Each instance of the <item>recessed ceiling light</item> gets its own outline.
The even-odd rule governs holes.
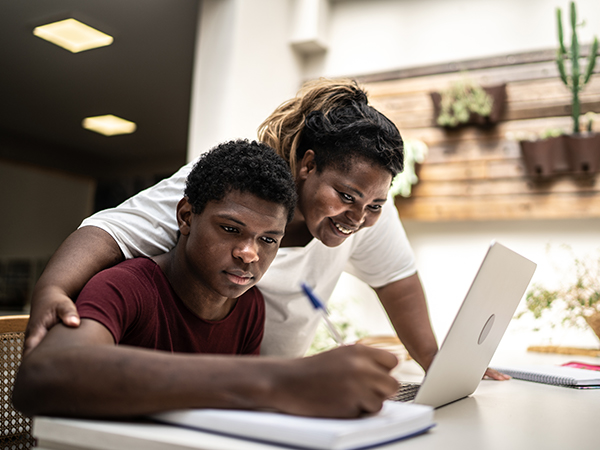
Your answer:
[[[53,43],[74,53],[109,45],[113,43],[113,37],[106,34],[80,22],[75,19],[70,18],[64,20],[37,27],[33,31],[34,35]]]
[[[108,136],[110,136],[133,133],[136,129],[136,124],[132,122],[113,115],[105,115],[103,116],[98,116],[85,118],[82,123],[82,126],[86,129]]]

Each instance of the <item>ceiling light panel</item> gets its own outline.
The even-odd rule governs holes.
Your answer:
[[[133,133],[136,129],[136,124],[132,122],[113,115],[105,115],[99,116],[85,118],[82,123],[83,128],[108,136],[127,134]]]
[[[34,35],[46,40],[75,53],[109,45],[113,43],[113,37],[82,23],[72,18],[37,27],[33,31]]]

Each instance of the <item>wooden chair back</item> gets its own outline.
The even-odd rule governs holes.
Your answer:
[[[27,449],[34,446],[34,440],[31,434],[31,419],[13,408],[11,397],[15,378],[20,365],[23,349],[25,329],[29,319],[28,315],[0,316],[0,446],[0,450]]]

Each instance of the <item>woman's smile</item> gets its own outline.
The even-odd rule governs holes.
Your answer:
[[[332,219],[330,219],[335,228],[341,233],[346,236],[350,236],[353,232],[358,231],[359,227],[354,229],[348,228],[337,222],[336,222]]]
[[[355,158],[347,169],[340,169],[333,166],[328,166],[319,172],[309,150],[303,159],[303,164],[299,172],[299,208],[310,234],[321,241],[326,246],[335,247],[343,243],[345,239],[363,228],[373,226],[379,217],[391,183],[391,175],[388,170],[366,159]]]

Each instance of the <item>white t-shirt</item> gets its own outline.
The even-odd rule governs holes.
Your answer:
[[[271,266],[258,284],[266,303],[266,316],[265,333],[261,349],[262,355],[295,357],[304,355],[311,343],[319,322],[319,316],[303,294],[300,286],[302,281],[311,286],[319,297],[325,300],[329,299],[342,272],[351,273],[373,287],[381,287],[416,273],[415,259],[391,197],[383,208],[381,216],[375,225],[350,236],[340,246],[331,248],[314,239],[304,247],[280,248]],[[195,161],[183,167],[174,175],[143,191],[116,207],[99,212],[84,220],[80,226],[96,226],[106,231],[115,239],[126,258],[141,256],[151,256],[168,251],[174,247],[177,238],[176,205],[183,196],[185,180]]]

